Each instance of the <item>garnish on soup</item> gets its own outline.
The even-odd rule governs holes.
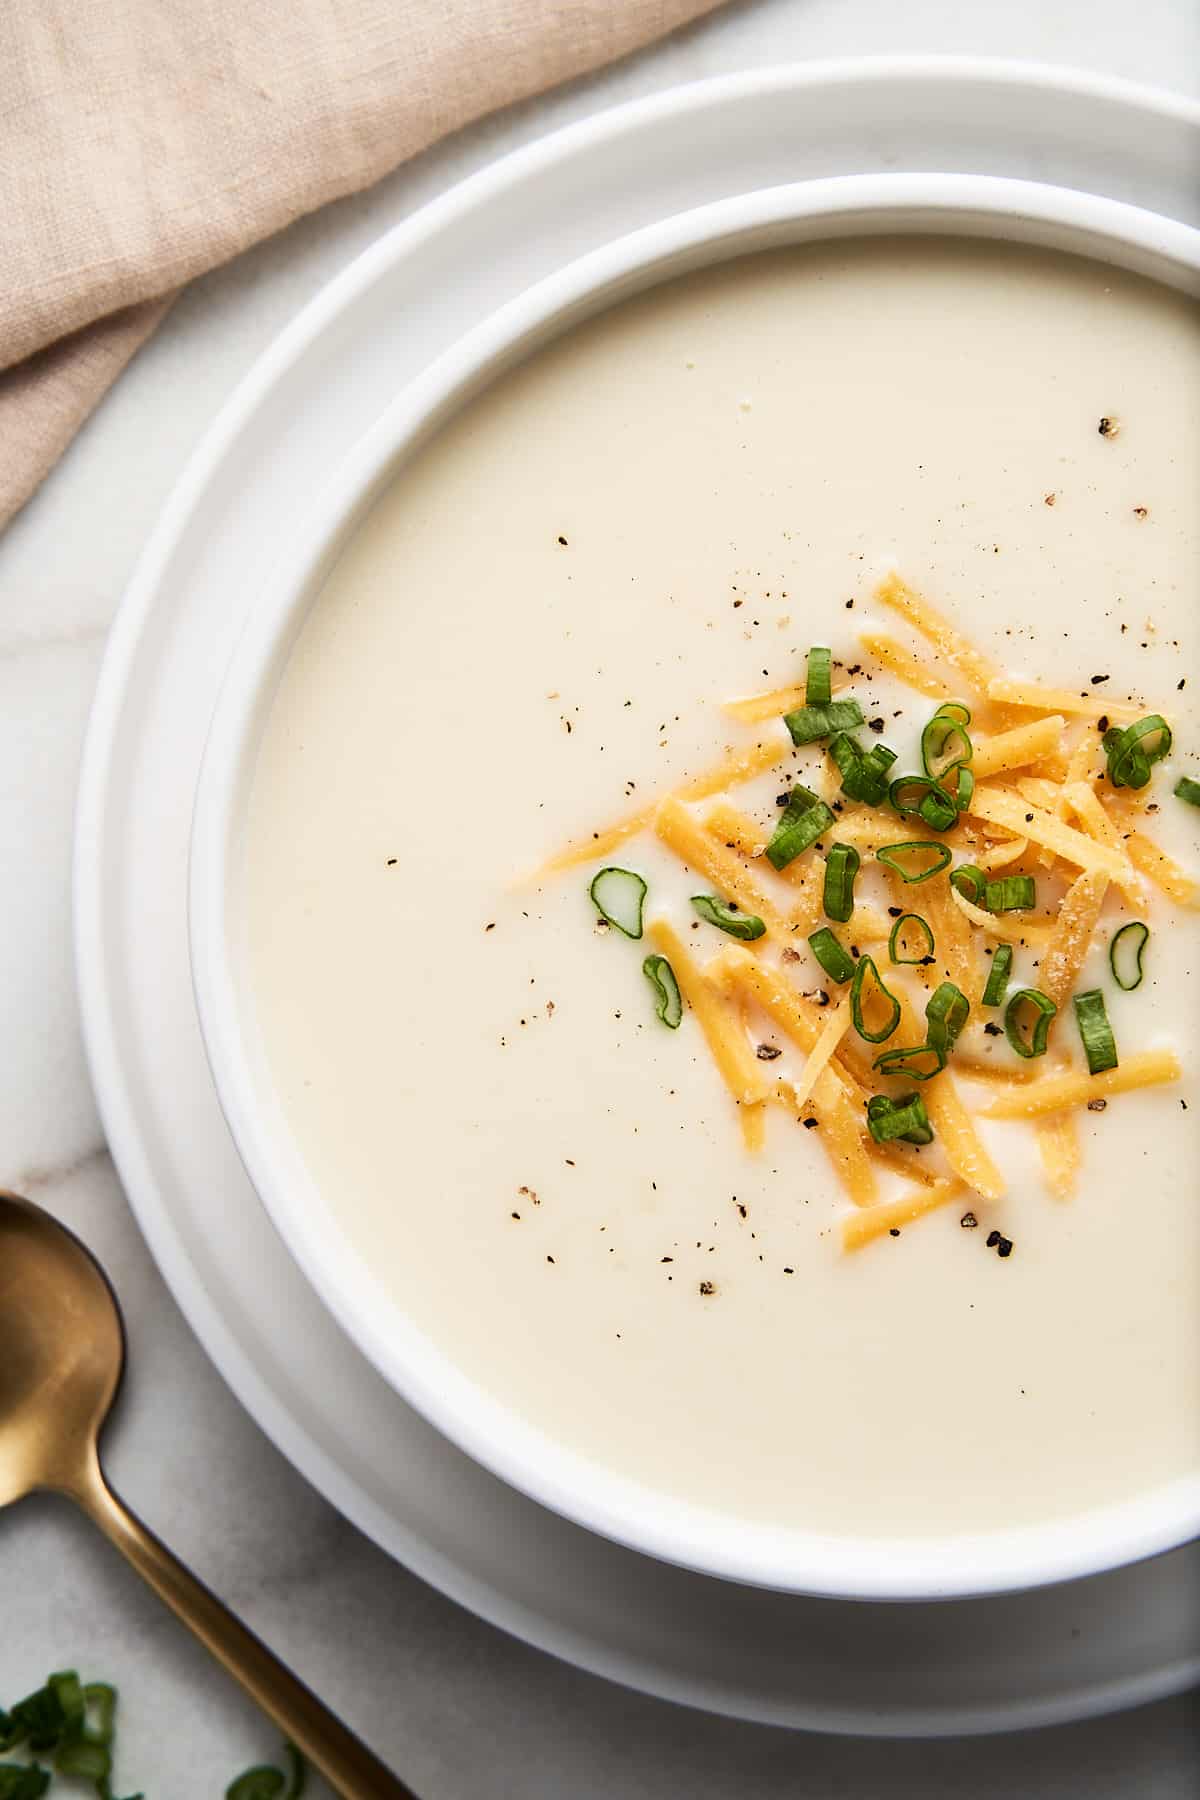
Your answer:
[[[658,1019],[675,1029],[690,1008],[739,1116],[747,1149],[763,1146],[767,1107],[781,1107],[817,1134],[853,1210],[842,1219],[842,1246],[856,1250],[953,1201],[998,1202],[1007,1185],[977,1130],[976,1118],[1030,1123],[1048,1190],[1060,1200],[1072,1194],[1080,1163],[1078,1114],[1122,1093],[1179,1079],[1180,1059],[1169,1047],[1119,1051],[1102,987],[1078,987],[1093,944],[1103,943],[1115,987],[1136,991],[1151,928],[1138,916],[1111,923],[1109,910],[1144,911],[1147,879],[1178,907],[1196,908],[1198,885],[1143,831],[1155,769],[1173,748],[1169,719],[1117,699],[1053,688],[1005,674],[923,597],[893,574],[875,592],[923,640],[917,650],[867,628],[858,643],[884,670],[936,703],[920,734],[920,769],[904,769],[891,747],[859,736],[869,724],[827,646],[809,650],[803,683],[727,702],[725,715],[756,732],[697,778],[553,857],[543,874],[602,859],[616,845],[649,831],[713,891],[691,896],[694,931],[713,926],[727,941],[684,940],[632,870],[602,868],[589,890],[601,914],[630,936],[640,936],[643,897],[656,953],[643,962]],[[780,795],[770,825],[738,809],[729,793],[797,755],[807,759]],[[801,1060],[793,1076],[763,1066],[763,1020]],[[881,1197],[880,1184],[902,1175],[913,1185],[896,1197]],[[1184,775],[1172,792],[1194,805],[1200,785]],[[965,1099],[960,1088],[994,1090],[982,1108]],[[988,1239],[1007,1257],[1013,1244],[996,1231]],[[834,1005],[814,973],[843,990]],[[873,883],[884,906],[861,895]],[[788,970],[809,957],[817,970]],[[1076,1022],[1078,1050],[1063,1024]]]

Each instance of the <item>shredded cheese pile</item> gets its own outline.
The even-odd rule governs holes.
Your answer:
[[[727,702],[724,713],[754,733],[691,781],[555,855],[538,874],[540,879],[604,858],[635,835],[649,831],[726,903],[764,922],[766,932],[752,944],[729,942],[702,962],[665,917],[651,919],[647,933],[670,966],[734,1105],[748,1151],[761,1149],[770,1106],[819,1123],[818,1136],[851,1208],[840,1222],[843,1247],[853,1251],[952,1202],[1002,1199],[1007,1184],[978,1131],[976,1119],[1027,1121],[1034,1132],[1047,1190],[1059,1200],[1071,1197],[1080,1165],[1079,1113],[1091,1103],[1180,1078],[1179,1057],[1168,1047],[1123,1055],[1117,1067],[1093,1076],[1067,1061],[1068,1004],[1098,933],[1116,908],[1143,908],[1147,879],[1176,906],[1195,909],[1200,893],[1193,878],[1161,850],[1144,829],[1150,789],[1115,791],[1107,781],[1097,720],[1133,721],[1139,708],[1011,678],[932,605],[893,573],[874,596],[916,635],[912,646],[871,628],[858,634],[862,651],[881,669],[935,702],[966,701],[972,710],[974,789],[952,829],[936,834],[905,818],[840,797],[830,838],[870,855],[899,837],[944,845],[980,870],[1048,875],[1062,886],[1054,912],[1003,914],[983,910],[951,883],[949,867],[915,886],[880,865],[896,909],[918,911],[934,935],[937,955],[910,973],[929,988],[947,976],[971,1002],[970,1022],[948,1065],[920,1086],[934,1141],[929,1150],[873,1141],[865,1111],[870,1097],[896,1088],[871,1065],[874,1049],[853,1031],[849,997],[829,1002],[806,941],[822,925],[825,860],[819,845],[775,873],[763,860],[772,829],[740,811],[729,792],[794,755],[781,715],[806,703],[804,683]],[[990,953],[1002,942],[1018,946],[1038,961],[1037,987],[1057,1009],[1050,1054],[1038,1063],[1000,1063],[984,1054],[982,997]],[[765,1018],[804,1058],[798,1080],[780,1082],[756,1055],[754,1025]],[[851,931],[855,947],[887,944],[892,922],[879,908],[857,901]],[[886,980],[902,1006],[896,1043],[914,1043],[924,1036],[911,993],[889,967]],[[806,777],[827,799],[837,796],[837,773],[822,745],[813,745],[815,766]],[[900,1174],[911,1184],[896,1197],[881,1197],[881,1184]],[[984,1095],[982,1108],[966,1102],[959,1080]]]

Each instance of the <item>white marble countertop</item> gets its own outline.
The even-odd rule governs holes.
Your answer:
[[[394,1565],[339,1518],[274,1451],[221,1382],[176,1310],[141,1241],[105,1151],[83,1057],[72,977],[69,919],[71,821],[80,742],[107,629],[151,523],[198,437],[257,354],[307,298],[378,234],[480,163],[583,113],[684,80],[792,59],[881,52],[966,52],[1061,62],[1200,93],[1200,10],[1175,0],[983,0],[738,0],[725,12],[617,69],[473,128],[365,194],[333,206],[193,287],[93,419],[38,497],[0,540],[0,853],[5,871],[0,968],[9,1049],[0,1094],[1,1181],[40,1200],[80,1230],[108,1266],[127,1311],[131,1377],[107,1458],[117,1487],[191,1564],[404,1774],[424,1800],[676,1795],[872,1799],[881,1795],[1184,1800],[1200,1783],[1194,1697],[1082,1725],[1011,1737],[926,1744],[886,1744],[809,1736],[714,1719],[625,1692],[505,1638]],[[13,1699],[64,1663],[119,1683],[125,1696],[117,1791],[143,1786],[150,1800],[216,1800],[237,1769],[275,1751],[275,1734],[66,1504],[36,1499],[0,1517],[0,1701]]]

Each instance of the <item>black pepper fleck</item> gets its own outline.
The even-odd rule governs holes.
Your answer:
[[[1094,1112],[1101,1112],[1105,1110],[1107,1103],[1104,1098],[1098,1098],[1087,1101],[1087,1110]]]
[[[989,1248],[997,1246],[1001,1240],[1001,1235],[998,1230],[993,1229],[989,1234],[986,1240],[986,1244]]]
[[[705,1297],[711,1297],[716,1291],[715,1284],[709,1280],[704,1280],[699,1283],[699,1293]]]
[[[782,1053],[779,1047],[771,1044],[761,1043],[756,1047],[756,1055],[759,1060],[770,1061],[777,1059]]]
[[[900,1237],[900,1229],[893,1227],[889,1229],[889,1235],[894,1238]]]
[[[960,1227],[967,1229],[973,1229],[978,1227],[978,1220],[973,1211],[967,1211],[960,1219]]]
[[[810,1129],[817,1128],[819,1123],[818,1119],[813,1116],[808,1116],[803,1119],[803,1124],[806,1129]]]

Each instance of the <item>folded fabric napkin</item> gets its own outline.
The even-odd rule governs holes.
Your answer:
[[[472,119],[619,57],[713,8],[719,0],[0,0],[0,526],[29,497],[116,376],[156,326],[182,284],[331,200],[367,186],[409,157]]]

